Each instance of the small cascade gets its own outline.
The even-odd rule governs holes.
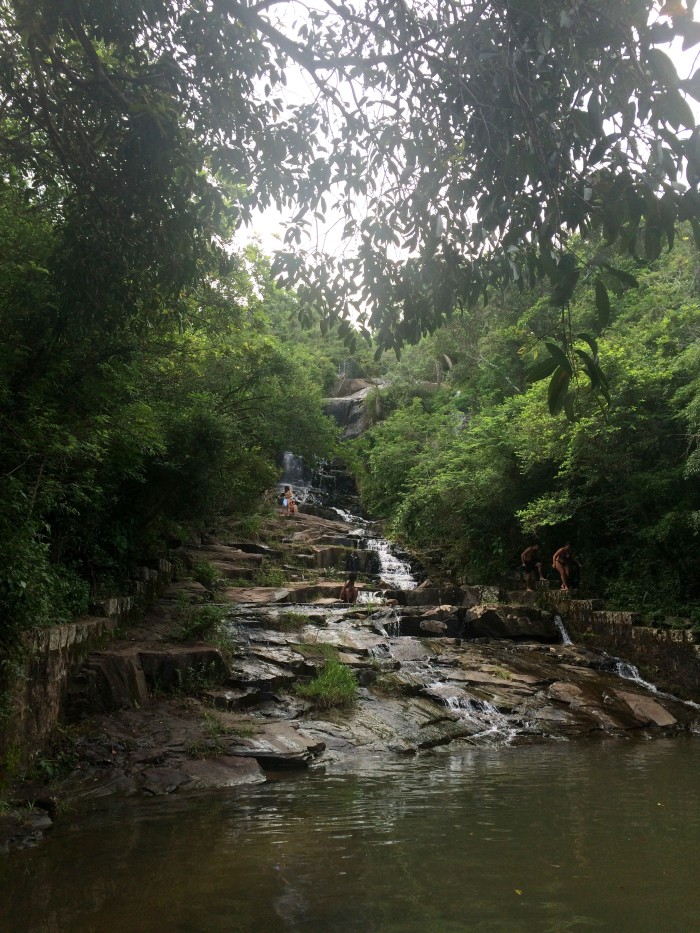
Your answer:
[[[382,609],[367,618],[375,631],[383,637],[390,638],[401,636],[401,617],[399,613],[394,607]],[[385,654],[387,650],[387,646],[379,646],[381,653]]]
[[[282,474],[279,481],[280,490],[289,484],[292,488],[296,502],[305,502],[312,482],[312,475],[305,465],[303,458],[289,451],[285,451],[282,460]]]
[[[492,740],[494,744],[509,745],[517,735],[517,729],[512,725],[511,721],[490,702],[466,696],[443,696],[442,700],[446,706],[468,722],[475,724],[479,731],[471,736],[471,740]]]
[[[684,700],[673,695],[659,690],[657,686],[641,677],[639,670],[635,665],[621,659],[614,659],[613,672],[623,679],[629,680],[662,698],[674,700],[681,703],[686,706],[700,710],[700,704],[689,700]]]
[[[360,605],[369,605],[368,604],[381,606],[385,604],[387,600],[382,591],[374,591],[363,589],[358,594],[357,604]]]
[[[654,693],[658,693],[658,688],[653,684],[644,680],[641,676],[637,667],[630,663],[620,659],[616,659],[613,670],[617,675],[625,679],[630,680],[647,689]]]
[[[346,510],[335,506],[331,506],[331,510],[337,514],[343,521],[354,526],[364,527],[372,523],[359,516],[353,514]]]
[[[381,581],[393,589],[402,590],[410,590],[416,588],[418,582],[413,578],[409,563],[400,559],[392,552],[390,543],[383,539],[374,538],[367,541],[367,548],[376,551],[379,561],[379,576]]]
[[[561,644],[566,645],[572,645],[573,643],[564,625],[563,621],[558,614],[554,616],[554,623],[561,636]]]

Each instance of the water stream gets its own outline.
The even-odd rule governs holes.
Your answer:
[[[560,642],[564,645],[572,645],[573,643],[570,637],[560,616],[557,613],[554,617],[554,623],[557,629],[560,633],[562,641]]]
[[[698,928],[697,842],[700,835],[700,809],[697,805],[700,741],[692,736],[652,742],[599,738],[587,743],[560,743],[514,748],[515,725],[491,703],[458,693],[431,675],[426,691],[473,728],[470,748],[450,746],[408,757],[356,753],[351,769],[270,775],[268,784],[220,793],[179,793],[173,797],[94,800],[84,812],[62,819],[39,849],[15,852],[0,862],[0,933],[356,933],[552,933],[599,930],[614,933],[690,933]],[[335,509],[379,555],[379,578],[394,589],[416,587],[409,565],[350,510]],[[314,487],[299,463],[289,460],[283,480],[292,484],[301,502]],[[380,624],[389,638],[400,633],[399,610],[383,611]],[[653,690],[633,666],[618,660],[616,673]],[[243,606],[230,610],[233,623],[255,616],[255,607]],[[563,644],[572,644],[560,617],[556,617]],[[339,620],[349,609],[330,610]]]

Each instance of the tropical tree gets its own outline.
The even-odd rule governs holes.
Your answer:
[[[90,4],[76,0],[1,0],[0,9],[1,148],[31,185],[31,198],[59,190],[64,221],[72,229],[67,268],[91,272],[71,279],[82,314],[96,313],[97,284],[105,284],[120,312],[159,319],[159,298],[197,277],[213,238],[270,204],[296,209],[275,268],[287,283],[298,282],[304,299],[326,325],[338,319],[349,342],[356,340],[347,320],[356,311],[384,349],[416,341],[457,309],[474,306],[497,283],[547,281],[562,318],[552,341],[551,410],[562,408],[580,374],[604,395],[606,386],[593,350],[573,345],[565,310],[579,280],[595,286],[600,327],[609,315],[610,292],[634,285],[635,278],[614,260],[617,248],[645,264],[673,245],[677,220],[688,218],[700,238],[700,142],[688,96],[700,96],[697,78],[681,79],[664,48],[676,39],[687,49],[700,42],[700,25],[693,21],[694,0],[577,0],[566,5],[550,0],[323,0],[312,7],[278,0],[156,0]],[[335,212],[355,249],[340,256],[301,256],[295,248],[312,222]],[[603,231],[607,248],[585,259],[569,248],[572,235]],[[300,77],[314,89],[312,96],[284,93]]]

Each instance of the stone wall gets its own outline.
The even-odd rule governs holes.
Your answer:
[[[69,623],[33,630],[26,634],[20,657],[10,667],[3,686],[5,714],[0,720],[0,783],[18,770],[26,768],[60,721],[70,676],[76,664],[89,653],[110,639],[115,630],[138,616],[149,602],[172,578],[172,563],[161,559],[155,568],[141,568],[133,585],[134,595],[107,599],[98,604],[99,616],[82,618]]]
[[[607,611],[598,608],[596,601],[559,599],[555,601],[556,609],[560,614],[573,641],[584,644],[588,643],[635,665],[643,678],[683,698],[700,701],[700,645],[695,643],[696,635],[688,630],[662,629],[638,625],[639,617],[636,613]]]

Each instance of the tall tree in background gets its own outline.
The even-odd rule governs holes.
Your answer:
[[[658,256],[664,244],[672,247],[677,219],[691,219],[700,235],[700,142],[687,96],[700,94],[697,78],[682,80],[662,47],[678,38],[686,49],[700,42],[700,25],[692,20],[694,1],[608,0],[412,0],[299,3],[172,0],[102,2],[2,0],[1,149],[40,192],[62,186],[66,221],[75,224],[77,259],[86,239],[103,243],[105,264],[132,264],[161,289],[178,287],[193,276],[213,234],[271,204],[298,209],[287,234],[289,244],[300,243],[305,225],[336,208],[355,247],[346,258],[302,257],[290,249],[279,257],[277,270],[303,284],[305,296],[329,322],[360,306],[381,347],[396,347],[432,330],[453,309],[476,303],[493,283],[550,281],[554,303],[564,308],[582,274],[595,286],[602,325],[608,312],[609,290],[634,284],[606,251],[583,264],[568,248],[571,235],[602,228],[607,242],[646,262]],[[577,365],[597,387],[601,381],[594,354],[577,355],[564,315],[552,359],[563,368],[554,384],[561,390]],[[302,75],[316,95],[285,95],[284,84]]]

